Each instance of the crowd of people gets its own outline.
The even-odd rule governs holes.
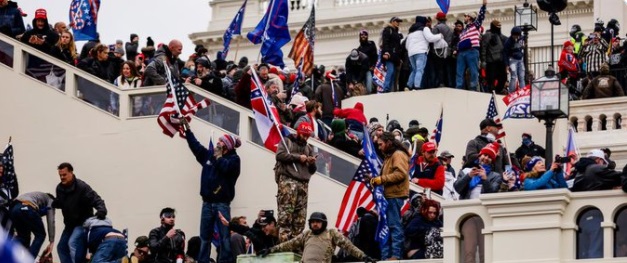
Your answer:
[[[131,34],[128,42],[118,41],[113,45],[101,44],[97,38],[86,43],[80,53],[76,49],[72,34],[63,21],[50,26],[45,9],[35,11],[32,30],[25,30],[20,12],[14,2],[0,0],[0,31],[123,89],[167,84],[166,67],[172,72],[172,80],[192,84],[251,109],[250,88],[254,70],[280,115],[280,122],[295,129],[297,133],[286,137],[278,146],[274,171],[277,185],[277,216],[270,210],[262,210],[252,226],[248,226],[245,217],[231,217],[230,210],[242,161],[235,150],[242,144],[238,137],[227,134],[220,137],[214,148],[205,148],[195,137],[188,124],[184,122],[186,139],[194,157],[202,167],[200,189],[203,204],[199,238],[190,238],[185,252],[185,232],[175,228],[176,209],[164,207],[159,214],[160,226],[137,239],[131,255],[126,255],[125,233],[113,227],[103,200],[87,183],[77,178],[70,163],[58,165],[60,180],[55,195],[39,192],[25,193],[3,203],[2,213],[15,223],[9,229],[34,257],[39,254],[46,235],[41,217],[46,215],[49,243],[43,253],[48,256],[54,245],[55,235],[54,225],[55,209],[62,209],[65,227],[56,247],[62,263],[83,263],[89,254],[93,263],[114,261],[172,263],[179,259],[191,262],[209,263],[212,239],[217,234],[217,262],[234,262],[237,255],[251,253],[265,256],[279,251],[300,251],[304,262],[329,262],[334,258],[371,261],[375,260],[441,258],[443,253],[439,230],[442,226],[442,213],[439,203],[420,193],[409,193],[410,181],[450,200],[476,199],[482,194],[502,192],[565,188],[575,191],[589,191],[621,188],[627,192],[627,166],[618,172],[609,149],[597,149],[581,156],[570,155],[546,161],[544,149],[533,142],[531,134],[522,134],[520,147],[513,154],[497,140],[499,126],[491,118],[479,122],[479,134],[467,144],[458,173],[454,169],[453,154],[445,150],[439,153],[438,145],[430,139],[429,130],[412,120],[405,130],[397,121],[390,121],[385,128],[375,119],[367,120],[361,103],[342,108],[343,98],[373,93],[441,87],[454,87],[480,91],[508,93],[528,84],[523,64],[524,42],[520,28],[513,28],[509,37],[502,35],[500,21],[491,21],[489,30],[481,31],[488,0],[484,0],[480,10],[466,14],[463,22],[457,21],[450,27],[443,13],[436,13],[434,26],[430,17],[417,16],[405,39],[398,29],[403,19],[394,16],[381,33],[382,38],[379,46],[369,39],[369,31],[360,30],[359,46],[351,51],[343,66],[328,70],[323,66],[314,67],[313,73],[300,79],[293,72],[263,63],[249,65],[245,56],[237,62],[225,60],[220,52],[211,60],[205,47],[199,45],[185,62],[180,57],[184,46],[177,39],[157,46],[149,36],[145,48],[139,49],[139,35]],[[306,141],[315,138],[360,159],[365,158],[362,141],[368,137],[377,145],[376,151],[383,164],[380,176],[367,178],[371,186],[384,186],[384,196],[388,204],[386,214],[390,235],[386,246],[380,247],[375,239],[378,217],[377,210],[357,209],[358,219],[347,234],[330,228],[325,213],[313,212],[307,220],[308,185],[318,168],[318,153]],[[572,41],[566,41],[559,63],[559,75],[571,88],[572,95],[586,99],[624,95],[624,76],[611,76],[611,70],[624,67],[623,51],[618,38],[619,24],[612,19],[605,28],[601,22],[587,38],[576,25],[571,31]],[[465,262],[475,262],[475,251],[483,251],[478,232],[481,222],[474,222],[474,227],[466,227],[461,230],[467,241],[463,248]],[[132,107],[140,115],[154,115],[159,109],[151,102],[137,100]],[[373,82],[373,74],[379,63],[388,71],[382,83]],[[401,215],[401,207],[408,198],[410,209]],[[338,255],[334,254],[336,245],[343,249]],[[573,170],[565,170],[565,164],[571,165]]]

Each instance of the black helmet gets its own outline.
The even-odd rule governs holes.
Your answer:
[[[327,226],[327,218],[325,214],[321,212],[316,212],[312,213],[308,221],[309,221],[309,228],[312,230],[313,234],[317,235],[321,233],[326,230]],[[318,230],[316,230],[312,229],[311,224],[312,221],[321,221],[322,223],[322,228]]]
[[[571,27],[570,33],[574,33],[579,32],[582,30],[580,26],[581,25],[575,24]]]
[[[327,218],[325,214],[321,212],[315,212],[313,213],[312,213],[309,219],[309,221],[316,221],[327,222]]]

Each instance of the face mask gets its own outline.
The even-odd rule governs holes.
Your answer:
[[[401,141],[401,137],[399,136],[395,136],[395,138],[397,141]]]
[[[496,137],[491,133],[487,133],[485,137],[489,140],[488,141],[492,142],[496,141]]]
[[[522,141],[523,144],[526,145],[530,145],[532,141],[530,140],[532,139],[527,138],[523,138]]]

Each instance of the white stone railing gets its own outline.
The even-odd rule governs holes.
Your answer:
[[[0,34],[0,67],[9,68],[18,74],[28,76],[51,88],[55,89],[63,94],[74,98],[90,107],[121,121],[131,121],[135,119],[148,117],[153,118],[158,114],[165,99],[165,86],[144,87],[130,90],[122,90],[112,84],[97,78],[88,73],[8,37]],[[255,127],[254,117],[251,110],[190,84],[185,85],[198,99],[209,98],[212,104],[206,109],[199,111],[196,118],[223,131],[238,135],[243,139],[247,140],[265,149]],[[360,160],[346,153],[315,139],[309,141],[328,161],[325,166],[319,168],[317,172],[344,185],[348,185],[359,164]],[[33,56],[41,60],[38,64],[45,64],[46,72],[34,74],[30,73],[40,70],[30,64]],[[50,67],[54,68],[57,79],[63,78],[65,81],[55,86],[55,81],[47,81],[46,76],[50,74]],[[138,97],[145,106],[146,101],[151,101],[148,112],[138,112],[136,108]],[[335,167],[346,167],[347,171],[331,170],[331,163],[344,163]],[[423,188],[411,183],[410,189],[417,192],[424,192]],[[434,199],[443,200],[441,196],[432,193]]]
[[[392,0],[335,0],[336,7],[337,6],[346,6],[357,5],[373,3],[380,2],[389,2]]]
[[[462,231],[467,219],[473,217],[483,222],[484,226],[479,232],[485,242],[484,248],[485,262],[573,262],[586,257],[583,253],[592,251],[590,246],[586,246],[584,242],[603,242],[596,252],[601,257],[593,262],[625,262],[627,254],[620,246],[627,246],[627,208],[626,194],[619,190],[572,193],[566,189],[558,189],[480,195],[479,199],[459,201],[444,201],[443,206],[445,211],[443,233],[445,252],[445,262],[460,262],[460,257],[464,254],[463,239],[471,240],[471,233]],[[589,237],[581,233],[599,233],[600,237]],[[592,222],[597,224],[585,225]]]
[[[627,120],[627,97],[617,97],[613,98],[597,99],[573,101],[570,102],[570,111],[569,122],[579,133],[586,132],[620,130],[627,131],[627,125],[625,121]]]

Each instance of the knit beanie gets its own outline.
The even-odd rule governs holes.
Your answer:
[[[544,163],[544,158],[537,156],[535,156],[529,160],[525,166],[526,171],[532,171],[533,167],[540,161],[543,161]]]
[[[232,135],[228,134],[224,134],[223,136],[219,138],[219,141],[221,141],[229,151],[233,150],[241,146],[241,142],[239,138],[239,137]]]
[[[487,145],[483,148],[481,150],[479,154],[484,154],[491,158],[492,162],[494,162],[498,153],[500,147],[498,143],[496,142],[494,142]]]
[[[331,124],[332,133],[336,136],[340,136],[345,133],[346,129],[346,124],[344,119],[334,119]]]

